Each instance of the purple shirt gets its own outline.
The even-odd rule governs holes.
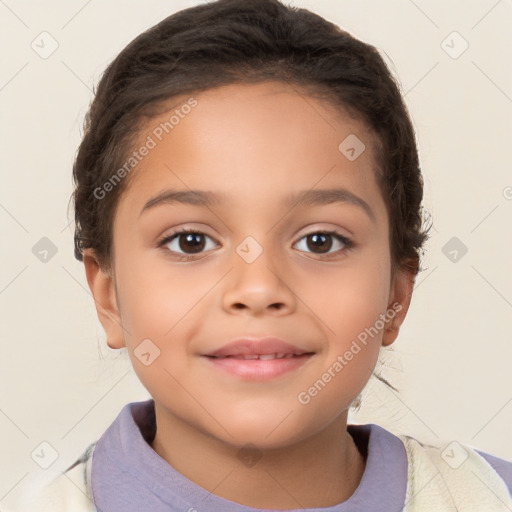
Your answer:
[[[215,495],[185,477],[156,453],[150,445],[156,431],[154,400],[150,400],[126,404],[115,420],[96,443],[92,457],[91,483],[95,506],[98,512],[126,512],[146,510],[153,512],[179,511],[184,512],[262,512],[259,508],[248,507]],[[400,512],[404,506],[406,493],[408,468],[406,452],[402,441],[392,433],[375,424],[356,425],[348,424],[347,429],[361,451],[367,453],[365,471],[358,487],[349,499],[337,505],[322,508],[296,509],[314,512],[359,512],[363,510],[378,510],[382,512]],[[478,451],[492,466],[506,483],[512,496],[512,462]]]

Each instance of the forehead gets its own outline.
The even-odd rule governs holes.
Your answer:
[[[258,84],[232,84],[194,94],[171,98],[163,113],[146,121],[141,127],[135,150],[146,145],[151,147],[132,170],[122,201],[131,209],[141,209],[148,197],[167,188],[212,190],[223,196],[225,205],[231,199],[245,202],[264,198],[270,202],[277,196],[307,189],[347,185],[364,193],[372,202],[379,199],[370,195],[379,193],[375,180],[374,137],[363,123],[351,117],[343,110],[311,96],[303,89],[280,82],[265,82]],[[345,140],[359,143],[365,150],[352,162],[343,152]]]

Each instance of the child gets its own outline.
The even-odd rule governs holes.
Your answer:
[[[134,369],[152,399],[127,404],[107,430],[67,471],[41,492],[29,510],[122,512],[296,510],[411,512],[431,510],[488,511],[512,510],[512,463],[455,442],[430,445],[405,435],[396,436],[375,424],[347,425],[348,413],[373,373],[381,349],[394,343],[408,310],[427,230],[422,227],[421,204],[423,188],[413,127],[399,89],[377,50],[307,10],[287,6],[276,0],[218,0],[175,13],[131,42],[105,71],[86,119],[86,131],[74,163],[76,228],[75,255],[82,262],[110,348],[126,347]]]

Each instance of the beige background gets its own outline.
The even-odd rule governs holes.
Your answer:
[[[419,276],[412,305],[385,374],[401,391],[397,396],[378,381],[369,383],[363,408],[351,421],[377,423],[394,432],[404,432],[424,440],[455,439],[512,461],[512,337],[509,330],[512,313],[512,175],[510,163],[512,116],[512,5],[511,1],[379,0],[294,0],[293,5],[304,6],[333,21],[360,38],[379,47],[400,81],[418,134],[425,185],[425,205],[433,217],[432,239],[427,244],[426,270]],[[83,267],[73,257],[72,213],[67,216],[72,161],[79,142],[82,119],[92,95],[92,88],[111,59],[135,36],[173,12],[198,3],[194,1],[156,0],[25,1],[1,0],[0,5],[0,42],[3,56],[0,74],[1,164],[0,223],[2,230],[0,281],[1,340],[0,449],[0,504],[8,508],[39,478],[47,479],[66,467],[111,424],[124,404],[149,397],[133,372],[126,354],[108,349],[86,282]],[[45,30],[58,42],[58,50],[43,60],[30,45]],[[50,239],[58,251],[44,264],[31,250],[43,236]],[[442,251],[454,236],[469,249],[454,263]],[[46,471],[36,464],[52,454],[39,443],[48,442],[59,455]],[[462,47],[463,39],[470,45],[458,58],[452,58]],[[31,458],[34,449],[43,456]]]

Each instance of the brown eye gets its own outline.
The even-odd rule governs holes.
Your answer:
[[[311,233],[303,237],[298,243],[299,244],[306,239],[305,248],[304,245],[298,249],[320,255],[333,255],[339,252],[343,252],[352,247],[353,245],[352,241],[346,237],[334,231],[316,231],[318,232]],[[334,246],[335,251],[331,251]]]
[[[187,252],[190,248],[193,253],[199,252],[204,249],[205,244],[204,235],[197,233],[187,233],[185,234],[178,235],[179,244],[179,248],[185,252]]]
[[[207,244],[207,239],[214,240],[204,233],[194,230],[184,229],[169,236],[163,239],[158,245],[162,246],[166,245],[171,253],[186,255],[190,255],[199,254],[204,251]],[[215,247],[216,243],[212,243],[213,247]]]
[[[319,233],[317,234],[313,234],[306,237],[308,240],[307,247],[313,250],[318,249],[321,253],[328,252],[332,245],[332,237],[323,233]]]

